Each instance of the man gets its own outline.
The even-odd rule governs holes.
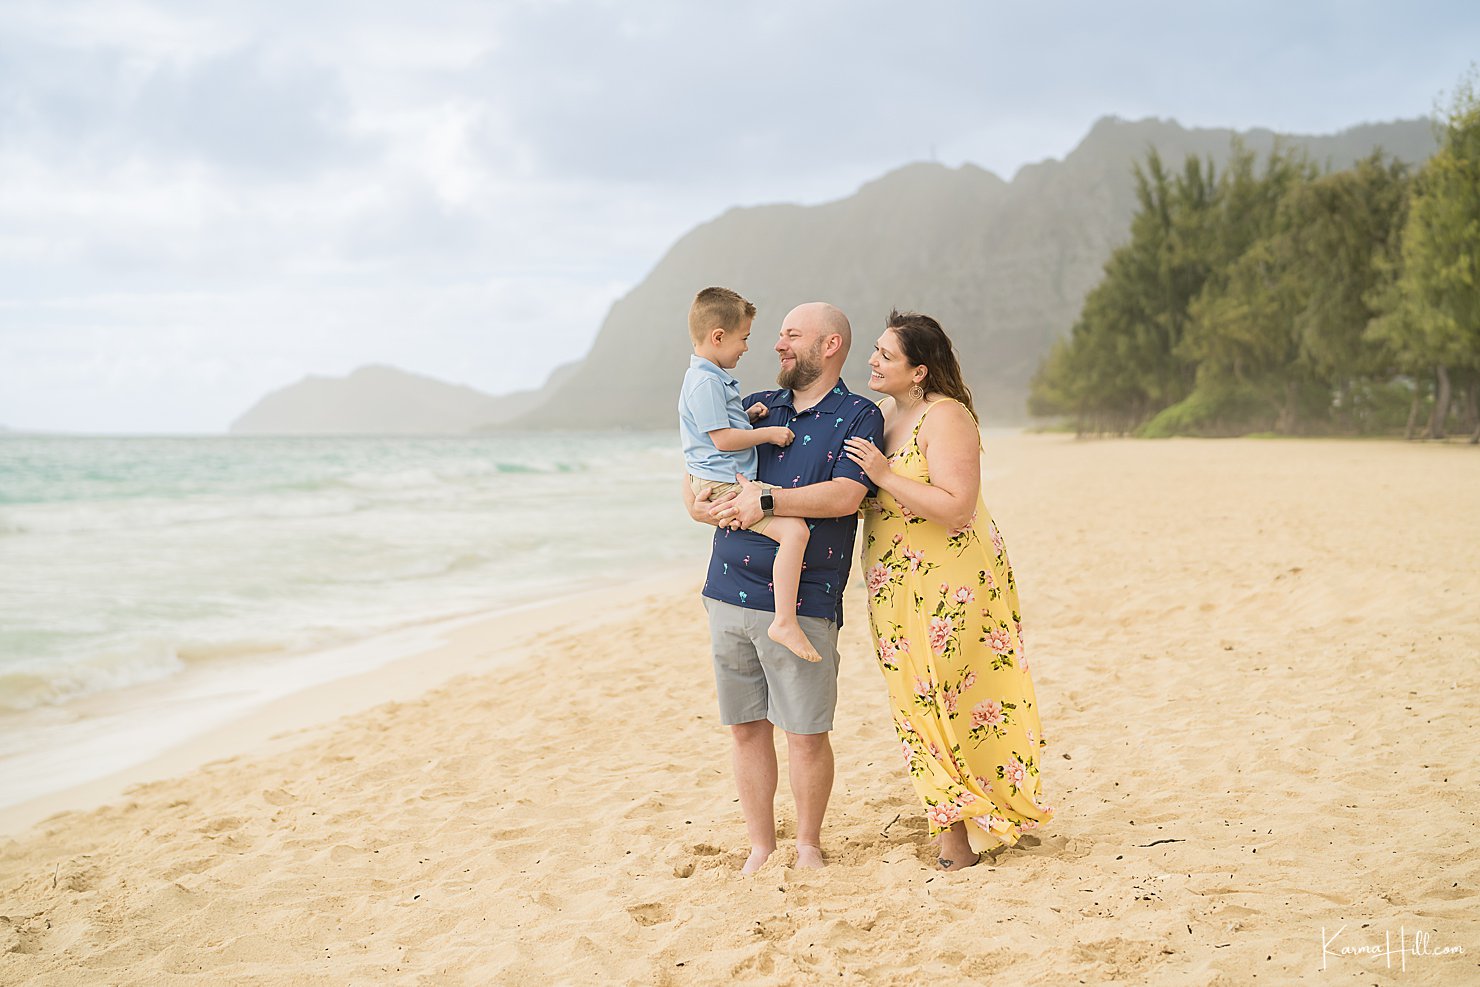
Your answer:
[[[740,476],[741,490],[709,505],[684,483],[685,503],[694,519],[718,525],[703,594],[709,617],[721,720],[732,729],[732,763],[751,846],[743,874],[757,871],[776,848],[774,801],[779,776],[773,729],[779,726],[787,736],[790,783],[797,810],[797,866],[822,868],[821,827],[833,783],[834,767],[829,738],[836,702],[839,659],[836,645],[861,500],[874,489],[861,469],[844,454],[843,442],[856,435],[882,447],[883,417],[871,400],[851,393],[839,377],[851,344],[851,327],[842,311],[825,303],[807,303],[792,310],[784,319],[775,349],[780,359],[779,389],[746,396],[744,404],[764,403],[769,410],[763,425],[789,427],[796,435],[789,447],[760,446],[757,479],[783,488],[763,497],[761,488]],[[798,620],[823,661],[806,663],[766,636],[774,607],[770,570],[776,547],[766,538],[743,530],[766,514],[808,518],[811,529],[798,595]]]

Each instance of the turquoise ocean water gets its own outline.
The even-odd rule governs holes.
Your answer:
[[[335,648],[434,620],[510,608],[597,586],[619,593],[636,579],[690,562],[697,578],[708,543],[707,532],[684,515],[678,498],[682,460],[675,434],[617,434],[518,434],[461,438],[50,437],[0,436],[0,805],[17,802],[99,770],[83,763],[109,744],[101,723],[78,712],[112,696],[115,728],[132,692],[152,683],[152,694],[203,669],[231,686],[183,705],[178,730],[152,731],[151,748],[272,694],[353,670],[332,667]]]

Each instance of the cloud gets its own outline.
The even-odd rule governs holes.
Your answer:
[[[151,145],[153,151],[259,177],[298,178],[352,162],[360,168],[379,151],[373,141],[348,129],[351,104],[332,69],[278,57],[260,47],[252,46],[192,62],[171,62],[160,65],[142,82],[123,129]]]
[[[11,43],[0,49],[0,110],[6,123],[0,131],[0,149],[24,149],[68,167],[104,171],[140,160],[157,163],[163,172],[198,166],[220,170],[245,179],[296,180],[352,161],[362,164],[378,152],[374,142],[350,128],[351,103],[333,70],[295,60],[255,45],[204,55],[141,59],[125,50],[104,47],[82,48],[43,44],[24,47]]]
[[[512,137],[530,174],[663,185],[759,184],[746,176],[774,176],[830,170],[857,160],[891,159],[928,150],[930,137],[948,135],[968,110],[981,72],[966,48],[980,24],[965,24],[957,46],[934,53],[927,48],[937,28],[890,5],[821,3],[782,8],[773,4],[742,4],[722,9],[665,2],[641,5],[544,5],[524,8],[508,27],[523,42],[495,48],[471,70],[479,89],[491,95],[518,92],[517,100],[501,100],[505,115],[483,145],[491,160],[520,160],[508,144]],[[929,59],[929,72],[920,71],[918,59]]]

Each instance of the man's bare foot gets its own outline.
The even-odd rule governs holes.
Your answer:
[[[753,846],[749,855],[741,870],[742,874],[752,874],[757,872],[767,861],[769,857],[774,850],[774,846],[769,849]]]
[[[821,656],[812,645],[799,624],[794,620],[786,622],[779,615],[768,628],[768,636],[774,641],[786,647],[799,657],[807,661],[816,663],[821,661]]]
[[[798,843],[797,848],[797,856],[796,867],[803,869],[823,869],[826,865],[821,848],[810,844]]]

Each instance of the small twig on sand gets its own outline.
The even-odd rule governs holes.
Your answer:
[[[1186,842],[1186,839],[1160,839],[1147,844],[1136,845],[1143,848],[1147,848],[1162,844],[1180,842]]]
[[[892,821],[885,826],[880,835],[886,835],[889,828],[900,819],[902,814],[897,814]]]

